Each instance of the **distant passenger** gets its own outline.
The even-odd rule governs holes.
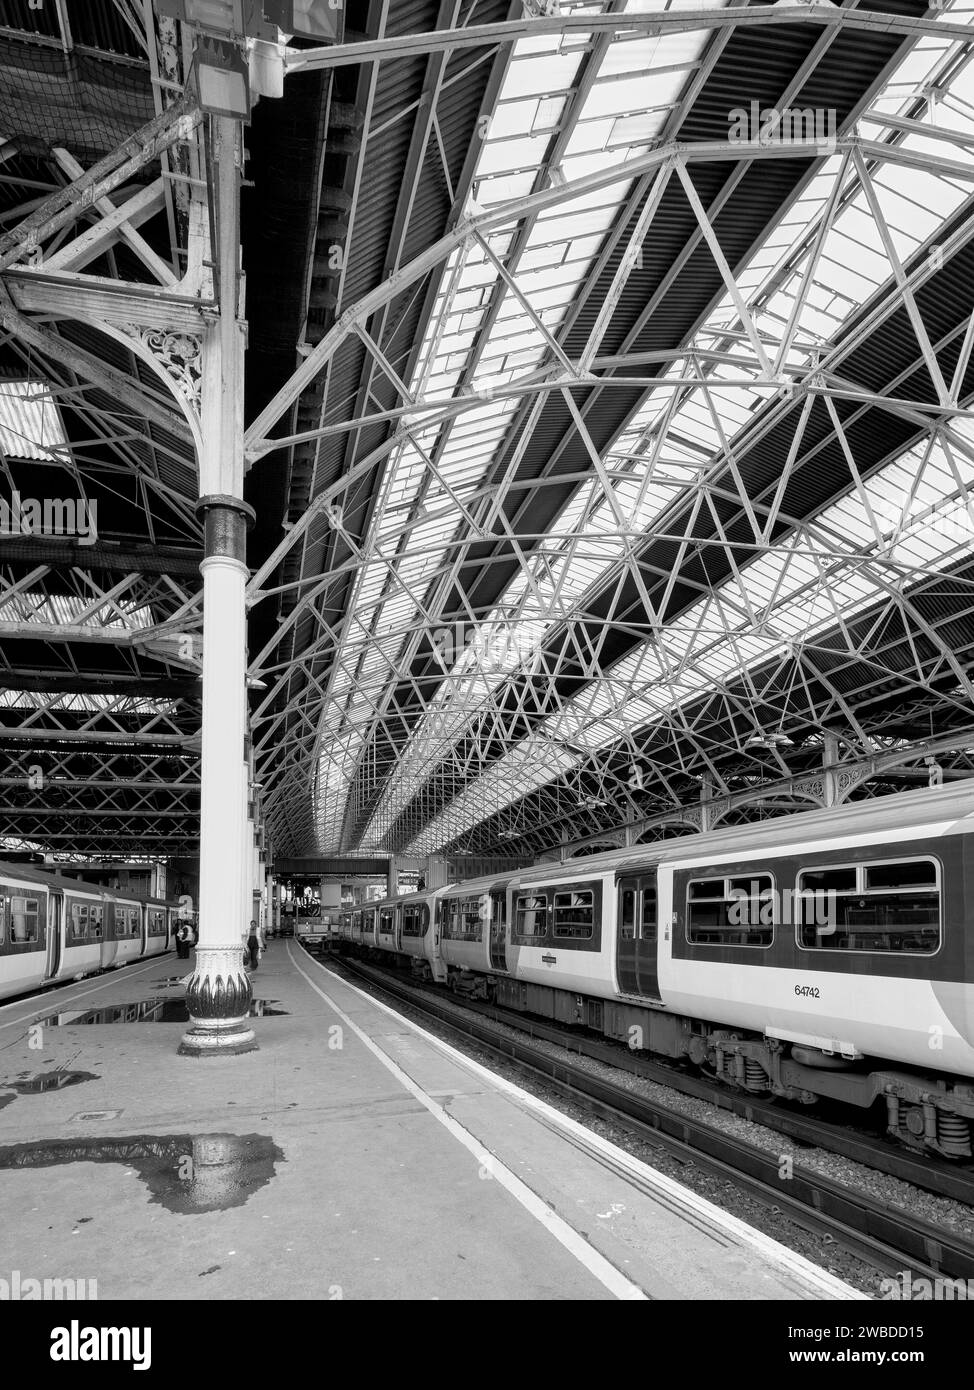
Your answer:
[[[250,931],[247,944],[249,949],[250,957],[250,964],[252,969],[258,968],[259,962],[259,958],[260,942],[258,934],[257,921],[252,919],[250,925]]]
[[[188,958],[194,935],[191,925],[186,919],[182,919],[177,929],[176,936],[177,954],[179,958]]]

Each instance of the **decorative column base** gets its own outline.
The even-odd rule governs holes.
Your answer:
[[[186,995],[191,1027],[184,1035],[178,1050],[180,1055],[200,1057],[236,1055],[258,1049],[254,1031],[249,1022],[249,1009],[253,995],[250,981],[243,967],[243,944],[230,947],[197,946],[195,971],[187,980]]]

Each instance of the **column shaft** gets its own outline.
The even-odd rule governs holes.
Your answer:
[[[246,614],[245,603],[246,566],[241,558],[245,542],[245,519],[242,511],[220,505],[217,499],[205,499],[210,504],[206,515],[207,557],[202,561],[204,614],[199,931],[195,970],[186,985],[191,1027],[184,1036],[179,1051],[191,1056],[219,1055],[250,1050],[257,1045],[247,1019],[252,992],[243,964],[243,911],[239,815],[228,814],[228,808],[245,805],[246,787],[242,757],[245,723]]]

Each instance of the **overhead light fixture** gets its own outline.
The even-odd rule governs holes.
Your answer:
[[[794,746],[793,740],[782,731],[766,734],[756,733],[747,739],[744,745],[745,750],[771,750],[777,748],[785,748]]]
[[[233,42],[201,32],[197,38],[195,53],[200,106],[206,113],[240,119],[248,119],[251,111],[251,97],[248,62],[240,48]]]

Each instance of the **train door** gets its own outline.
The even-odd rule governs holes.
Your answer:
[[[144,957],[148,952],[148,906],[144,903],[138,908],[139,920],[140,948],[140,957]]]
[[[59,890],[50,890],[47,900],[47,919],[46,926],[47,940],[46,979],[56,978],[60,965],[62,956],[62,935],[64,927],[64,906],[63,893]]]
[[[492,970],[507,973],[506,946],[506,894],[502,891],[489,894],[490,912],[490,962]]]
[[[117,926],[118,922],[117,910],[115,905],[103,900],[97,909],[92,909],[90,930],[93,936],[98,933],[100,941],[100,963],[103,970],[113,965],[118,954]]]
[[[643,876],[621,879],[618,885],[617,949],[617,979],[620,992],[659,999],[657,965],[658,936],[656,876],[654,872]]]

